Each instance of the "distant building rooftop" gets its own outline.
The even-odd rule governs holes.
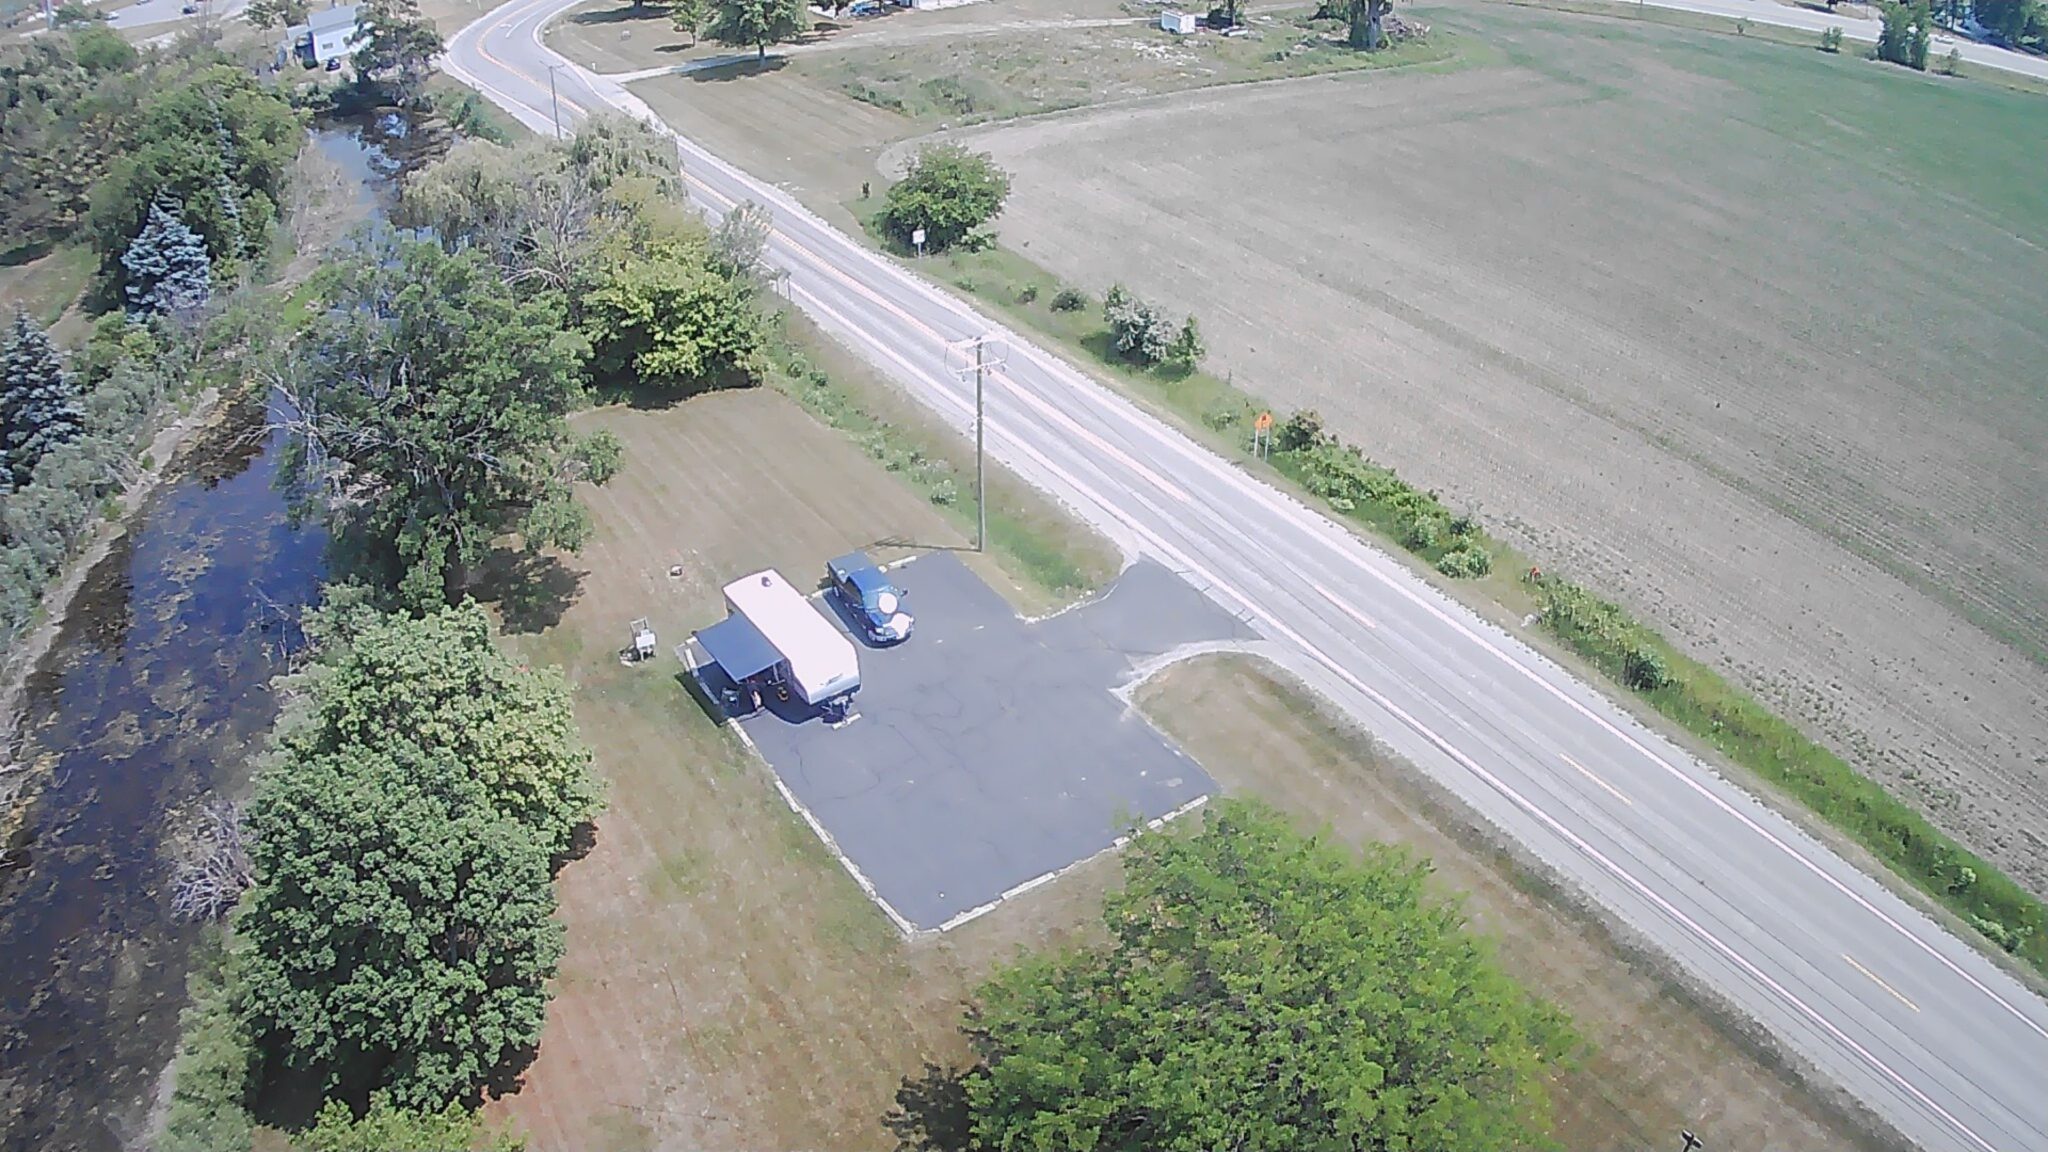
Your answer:
[[[307,29],[314,35],[354,26],[357,22],[359,5],[345,5],[310,12],[307,22]]]

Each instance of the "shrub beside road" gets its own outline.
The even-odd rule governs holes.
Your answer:
[[[1659,713],[1786,792],[1867,849],[1998,946],[2048,975],[2048,909],[2009,877],[1934,827],[1928,820],[1706,666],[1686,656],[1616,606],[1561,578],[1535,574],[1528,582],[1537,595],[1543,626],[1609,677],[1629,687]]]

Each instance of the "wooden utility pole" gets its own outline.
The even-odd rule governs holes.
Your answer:
[[[986,552],[988,539],[985,477],[986,377],[1004,362],[1000,345],[991,354],[992,337],[985,334],[952,343],[949,347],[949,362],[958,377],[972,372],[974,388],[975,488],[977,528],[974,547],[977,552]],[[970,348],[973,356],[970,365],[967,355]]]

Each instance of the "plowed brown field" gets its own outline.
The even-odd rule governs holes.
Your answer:
[[[1505,53],[1506,66],[1448,73],[1347,76],[1146,101],[1019,123],[973,136],[1016,175],[1001,230],[1006,244],[1092,291],[1120,279],[1173,314],[1196,313],[1211,341],[1211,367],[1282,403],[1318,407],[1345,438],[1485,519],[1533,555],[1620,599],[1768,699],[2038,893],[2048,895],[2048,289],[2048,101],[1785,47],[1584,16],[1476,4],[1424,15]]]

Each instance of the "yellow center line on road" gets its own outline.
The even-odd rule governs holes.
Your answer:
[[[1705,786],[1586,706],[1540,676],[1534,671],[1441,610],[1404,588],[1384,574],[1371,570],[1373,576],[1502,660],[1511,668],[1630,746],[1716,807],[1783,852],[1821,880],[1893,929],[1928,955],[1996,1003],[2037,1035],[2048,1038],[2048,1030],[1974,975],[1862,895],[1854,891],[1805,855],[1709,790]],[[714,198],[732,204],[732,199],[721,195],[697,178],[685,164],[683,174],[687,182]],[[1892,1078],[1925,1102],[1925,1097],[1889,1070],[1884,1069]],[[1299,514],[1287,513],[1299,522],[1307,523],[1315,514],[1304,508]],[[1958,1123],[1958,1128],[1970,1135],[1977,1144],[1988,1149],[1989,1145]],[[1187,495],[1176,488],[1169,488],[1173,495],[1185,500]],[[503,63],[479,46],[484,55],[502,67]],[[798,245],[798,249],[817,262],[817,256]],[[515,69],[507,69],[531,80],[531,75]],[[1343,531],[1332,525],[1320,525],[1325,530]],[[581,108],[570,101],[572,108]]]
[[[1844,952],[1843,958],[1846,962],[1908,1007],[1917,1013],[1921,1011],[1916,1004],[1883,979]]]
[[[1319,584],[1312,584],[1315,590],[1332,604],[1359,623],[1372,630],[1377,630],[1377,624],[1356,608],[1342,600],[1336,595]]]
[[[2000,1151],[1829,1018],[1631,872],[1404,709],[1270,613],[1259,600],[1236,590],[1230,583],[1149,530],[1076,480],[1069,482],[1174,563],[1204,579],[1214,590],[1229,595],[1284,642],[1292,643],[1398,721],[1415,732],[1608,873],[1663,912],[1825,1032],[1985,1152]],[[858,338],[914,376],[924,375],[889,344],[840,315],[807,290],[793,286]],[[1056,472],[1056,466],[1030,446],[1018,441],[1019,450]],[[948,401],[963,409],[967,402],[952,393],[942,393]],[[814,260],[818,258],[800,245],[792,245]],[[707,192],[731,205],[732,201],[706,188]]]
[[[478,53],[504,71],[517,75],[537,86],[546,86],[546,78],[537,78],[525,70],[511,65],[490,52],[486,46],[488,31],[475,37],[475,46]],[[574,113],[587,113],[587,109],[571,99],[557,95],[554,99]],[[509,37],[517,21],[508,19],[489,29]],[[537,112],[545,112],[521,100],[518,102]],[[525,10],[518,15],[523,18]]]
[[[1560,753],[1560,757],[1570,766],[1628,806],[1633,806],[1632,800],[1612,785],[1607,782],[1568,755]]]

